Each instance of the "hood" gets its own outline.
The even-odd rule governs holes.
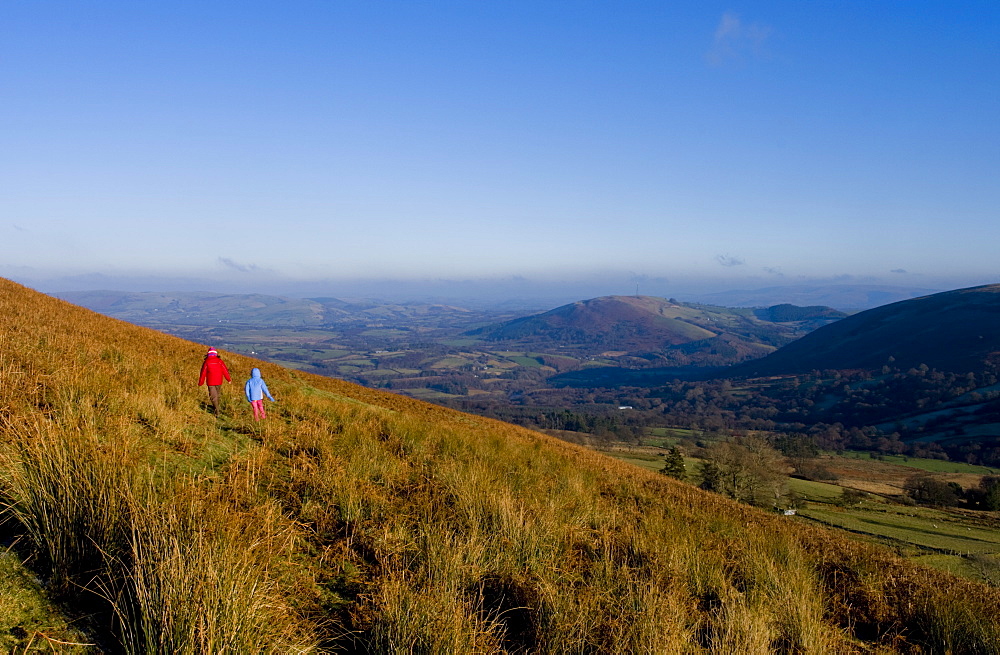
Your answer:
[[[258,368],[253,368],[251,372],[251,377],[254,378],[260,378],[261,376],[260,369]]]

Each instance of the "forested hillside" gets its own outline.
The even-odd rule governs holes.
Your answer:
[[[980,373],[1000,365],[1000,283],[940,293],[887,305],[859,313],[814,331],[760,360],[739,365],[726,372],[726,377],[746,377],[806,373],[813,370],[880,369],[884,366],[905,369],[922,365],[943,371],[958,373]]]

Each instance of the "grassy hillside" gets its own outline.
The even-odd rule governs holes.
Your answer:
[[[369,652],[998,652],[1000,592],[907,563],[887,552],[733,503],[543,435],[420,402],[223,353],[238,382],[257,365],[277,399],[266,422],[255,424],[237,386],[226,386],[223,416],[211,416],[196,381],[204,347],[106,318],[0,279],[0,479],[8,543],[43,579],[45,598],[61,602],[62,622],[0,604],[0,632],[18,652],[55,639],[62,651],[163,652],[285,652],[343,650]],[[12,575],[1,599],[32,593],[29,576]],[[72,633],[67,617],[87,633]]]

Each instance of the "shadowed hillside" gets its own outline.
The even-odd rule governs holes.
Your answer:
[[[88,632],[87,642],[25,620],[0,603],[0,641],[12,651],[45,639],[60,639],[60,651],[157,652],[487,652],[538,653],[697,652],[997,652],[1000,630],[994,620],[1000,592],[908,564],[891,554],[740,505],[532,431],[222,352],[237,382],[258,366],[276,398],[265,423],[255,424],[235,385],[226,387],[222,417],[211,416],[196,382],[204,347],[97,315],[0,279],[0,479],[8,539],[44,581],[47,598],[57,598]]]
[[[887,364],[903,369],[922,365],[955,373],[982,372],[987,366],[1000,364],[1000,285],[987,285],[936,294],[883,306],[854,315],[818,329],[762,359],[733,367],[725,372],[726,376],[750,377],[802,373],[814,370],[839,369],[877,369]]]

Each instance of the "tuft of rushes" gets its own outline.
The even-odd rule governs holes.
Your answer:
[[[123,650],[128,653],[303,652],[310,650],[314,638],[303,630],[285,599],[287,590],[268,569],[288,551],[293,535],[273,511],[246,517],[224,509],[226,505],[206,500],[195,486],[175,491],[171,503],[157,503],[137,509],[129,538],[131,570],[118,581],[112,605],[121,627]]]
[[[38,554],[48,569],[52,587],[59,593],[69,593],[77,580],[100,575],[102,563],[109,558],[123,558],[127,549],[126,540],[131,511],[137,503],[132,494],[137,486],[127,442],[116,440],[103,444],[91,435],[75,430],[59,431],[48,424],[25,427],[27,434],[0,453],[0,472],[5,514],[23,528],[32,541],[40,550]]]

